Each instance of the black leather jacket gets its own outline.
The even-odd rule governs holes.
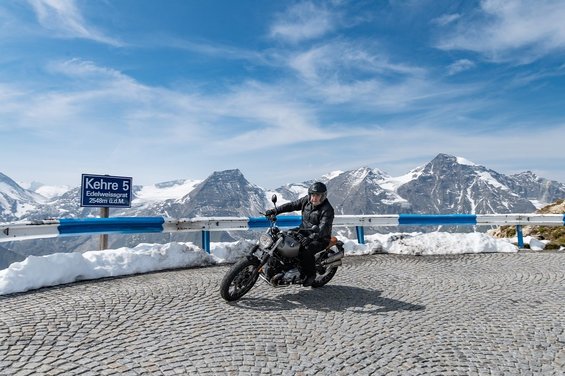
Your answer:
[[[324,242],[329,242],[331,235],[334,216],[334,209],[327,199],[319,205],[315,206],[310,203],[308,195],[298,199],[298,200],[284,204],[277,208],[277,213],[293,212],[291,211],[301,210],[302,214],[302,222],[299,228],[309,229],[316,225],[318,226],[320,230],[314,237]]]

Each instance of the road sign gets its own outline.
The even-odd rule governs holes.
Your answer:
[[[104,175],[96,175],[82,174],[81,195],[81,207],[131,207],[132,189],[132,177],[124,177]]]

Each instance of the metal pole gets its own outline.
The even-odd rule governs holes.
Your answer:
[[[364,231],[364,227],[362,226],[356,226],[356,231],[358,240],[358,244],[365,244]]]
[[[104,250],[108,248],[108,236],[107,234],[103,234],[101,235],[100,236],[100,250]],[[108,218],[109,216],[109,207],[101,207],[100,210],[100,217],[103,218]]]
[[[209,254],[210,254],[210,231],[206,230],[205,230],[201,232],[202,246],[203,249]]]
[[[520,249],[524,248],[524,241],[523,237],[522,226],[520,225],[516,225],[516,229],[518,246]]]

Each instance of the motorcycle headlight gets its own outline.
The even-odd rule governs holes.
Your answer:
[[[269,235],[265,234],[263,234],[260,236],[259,243],[260,247],[263,249],[269,248],[273,243],[273,239]]]

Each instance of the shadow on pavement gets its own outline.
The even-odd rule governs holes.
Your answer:
[[[244,297],[240,300],[229,304],[242,308],[261,311],[275,311],[301,309],[310,309],[322,311],[346,311],[354,313],[375,314],[379,314],[398,311],[420,311],[425,309],[425,306],[388,298],[381,297],[381,291],[366,289],[352,286],[334,285],[330,285],[317,289],[304,289],[295,293],[278,295],[280,296],[266,298]]]

